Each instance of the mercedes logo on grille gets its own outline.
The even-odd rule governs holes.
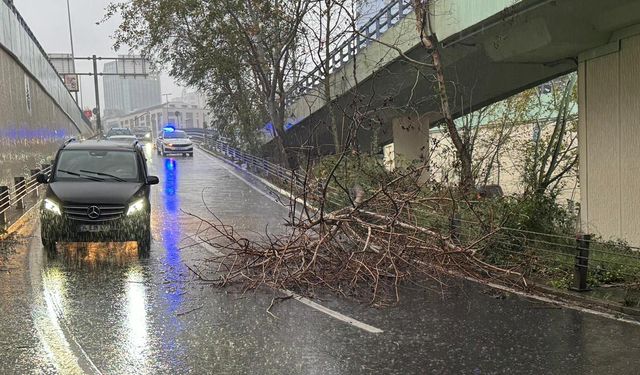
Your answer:
[[[87,210],[87,216],[91,219],[96,219],[100,217],[101,212],[98,206],[89,206]]]

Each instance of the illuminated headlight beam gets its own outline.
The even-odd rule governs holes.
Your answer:
[[[49,211],[57,215],[61,215],[61,213],[60,206],[55,202],[49,199],[45,199],[44,202],[44,208]]]
[[[127,215],[131,215],[140,212],[144,209],[145,205],[145,203],[144,199],[140,199],[130,204],[127,213]]]

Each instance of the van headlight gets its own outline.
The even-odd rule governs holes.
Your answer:
[[[44,208],[49,211],[55,214],[60,216],[61,214],[60,206],[55,202],[47,198],[47,199],[44,200]]]
[[[140,212],[144,209],[145,205],[145,200],[143,199],[139,199],[130,204],[129,205],[127,212],[127,216]]]

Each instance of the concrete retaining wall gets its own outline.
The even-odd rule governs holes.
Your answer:
[[[9,185],[14,176],[26,175],[30,170],[49,160],[62,141],[67,138],[79,135],[90,136],[93,131],[56,72],[49,62],[46,55],[16,10],[8,3],[0,0],[0,185]]]

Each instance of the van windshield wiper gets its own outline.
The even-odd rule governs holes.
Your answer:
[[[57,169],[58,172],[62,172],[71,175],[86,179],[94,181],[105,181],[102,179],[97,177],[84,175],[79,173],[62,169]]]
[[[109,177],[114,179],[120,182],[126,182],[126,180],[120,177],[113,175],[105,173],[92,171],[86,170],[80,170],[80,172],[86,173],[90,173],[95,174],[100,176]]]

